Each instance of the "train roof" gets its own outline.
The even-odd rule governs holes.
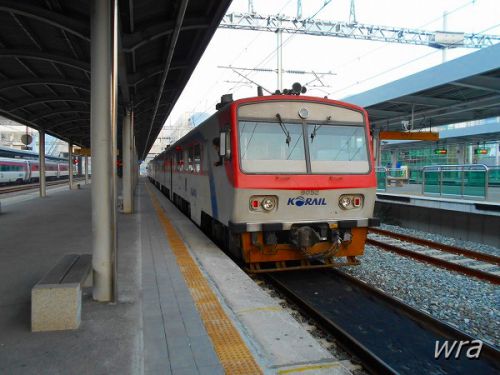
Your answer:
[[[22,162],[26,160],[27,159],[22,159],[16,158],[18,159],[13,158],[3,157],[0,156],[0,162]]]
[[[6,147],[0,146],[0,157],[29,159],[33,160],[34,159],[38,159],[39,155],[35,152],[26,150],[20,150]],[[56,161],[67,161],[67,159],[46,155],[45,158],[49,160]]]
[[[338,100],[328,98],[300,95],[278,95],[274,94],[272,95],[248,97],[229,101],[222,104],[215,113],[214,113],[208,118],[203,121],[202,124],[210,119],[214,116],[217,116],[219,112],[228,108],[228,106],[254,102],[267,101],[287,101],[285,100],[296,101],[301,100],[306,101],[310,101],[324,103],[328,103],[334,105],[344,106],[364,113],[365,117],[369,118],[364,108],[358,105]],[[154,157],[152,160],[155,160],[166,152],[171,150],[193,132],[196,130],[196,126],[179,139],[174,142],[162,152]]]

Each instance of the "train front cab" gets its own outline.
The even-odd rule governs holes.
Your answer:
[[[358,264],[356,257],[363,254],[368,227],[378,225],[378,220],[372,217],[375,202],[376,184],[370,138],[366,112],[360,108],[336,102],[314,98],[292,98],[276,97],[276,102],[267,97],[261,101],[258,97],[253,100],[234,104],[231,111],[232,123],[231,129],[223,129],[219,138],[228,140],[221,145],[221,152],[226,158],[226,170],[235,189],[233,206],[228,223],[228,246],[230,251],[241,256],[252,272],[264,272],[298,268],[319,268],[353,264]]]

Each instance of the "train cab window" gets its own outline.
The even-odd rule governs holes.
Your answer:
[[[368,173],[370,168],[368,158],[368,150],[364,126],[348,125],[344,125],[308,124],[308,139],[312,173]]]
[[[240,152],[240,159],[242,170],[247,173],[306,173],[307,171],[302,125],[297,123],[287,123],[252,121],[239,121],[239,128]]]
[[[199,173],[201,170],[201,145],[199,144],[195,144],[194,147],[194,153],[193,157],[194,163],[194,169],[195,173]]]

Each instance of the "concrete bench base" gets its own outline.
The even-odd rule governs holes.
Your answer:
[[[71,284],[50,284],[38,285],[33,288],[31,297],[32,303],[31,315],[32,329],[33,332],[46,331],[67,330],[78,329],[81,321],[81,314],[82,294],[80,284],[75,283]]]
[[[70,330],[79,328],[81,320],[82,296],[82,287],[92,286],[92,263],[90,254],[67,254],[61,258],[59,262],[32,288],[31,299],[32,303],[31,314],[31,327],[33,332],[46,331]]]

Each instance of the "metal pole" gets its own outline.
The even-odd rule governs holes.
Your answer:
[[[123,177],[122,184],[123,206],[123,213],[132,213],[132,171],[131,140],[131,115],[129,110],[126,114],[123,120],[122,135],[122,163]]]
[[[91,133],[92,165],[91,201],[92,209],[93,281],[93,298],[98,301],[114,301],[114,280],[115,234],[114,212],[115,208],[114,193],[113,158],[112,121],[114,117],[112,113],[113,106],[112,71],[112,19],[115,0],[93,0],[91,10]]]
[[[276,31],[277,35],[277,82],[278,90],[282,92],[282,85],[283,87],[282,78],[282,31],[283,30],[279,29]]]
[[[46,188],[45,165],[45,133],[42,129],[39,132],[39,185],[40,197],[46,197]]]
[[[69,189],[71,190],[73,187],[73,154],[72,150],[73,146],[72,141],[68,142],[68,163],[69,183]]]
[[[381,166],[381,149],[380,132],[376,130],[374,130],[373,139],[373,148],[375,160],[375,165],[377,166]]]
[[[133,180],[134,188],[134,192],[136,188],[138,183],[138,157],[137,150],[135,144],[135,135],[134,137],[133,146],[132,150],[133,158],[132,162],[133,170],[132,172],[134,181]],[[134,126],[134,121],[132,116],[132,126]]]
[[[116,223],[117,209],[116,211],[117,203],[117,129],[118,107],[118,0],[112,0],[111,4],[112,18],[112,54],[111,61],[112,65],[111,78],[111,125],[112,147],[112,173],[111,177],[113,182],[112,187],[112,222],[114,238],[114,245],[112,259],[112,279],[113,295],[112,300],[116,300],[117,286],[117,277],[116,279],[117,269],[116,244],[118,243],[117,238]]]
[[[131,114],[131,163],[132,185],[132,197],[133,201],[132,203],[132,207],[134,207],[134,195],[136,188],[138,180],[136,173],[137,156],[135,138],[135,121],[134,117],[135,113],[132,109]]]
[[[447,18],[448,14],[445,10],[445,12],[443,12],[443,31],[446,31],[447,29]],[[442,50],[442,63],[446,62],[447,58],[447,47],[444,47]]]
[[[77,175],[80,176],[82,175],[82,157],[81,155],[77,157],[78,162],[77,167]]]
[[[426,169],[424,166],[422,169],[422,195],[425,195],[425,173]]]
[[[85,168],[84,172],[85,176],[85,184],[88,184],[88,164],[89,160],[88,156],[85,156]]]
[[[485,170],[485,200],[488,200],[489,190],[489,168],[486,166],[484,166]]]
[[[440,183],[440,196],[442,196],[443,184],[443,171],[441,167],[439,167],[440,175],[439,173]]]

